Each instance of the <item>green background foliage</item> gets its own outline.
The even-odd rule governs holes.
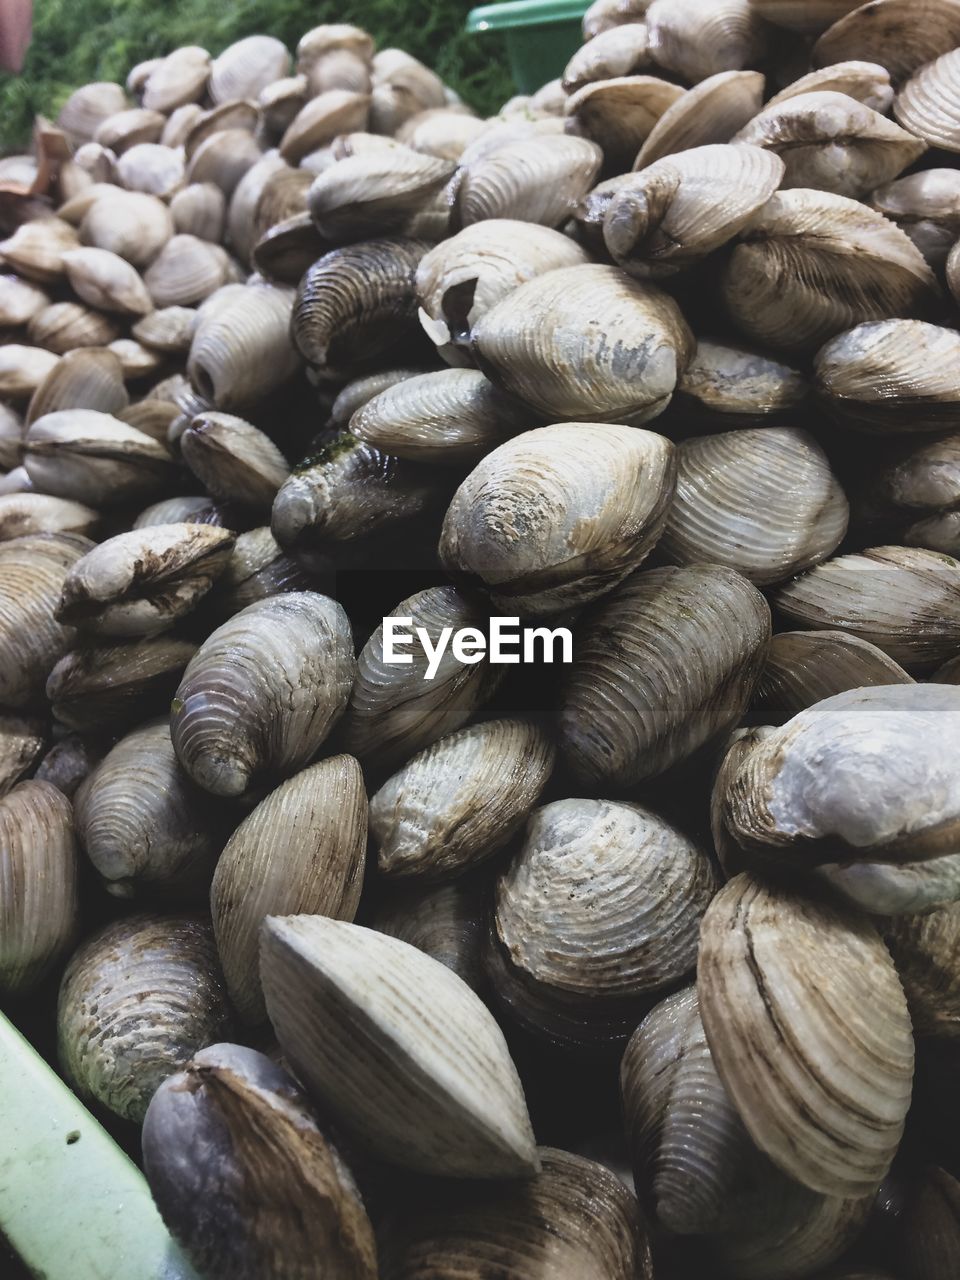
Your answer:
[[[72,89],[91,80],[124,80],[129,69],[139,61],[161,55],[183,44],[200,44],[215,55],[236,38],[262,31],[282,39],[293,52],[302,33],[321,22],[352,22],[369,30],[381,48],[397,46],[425,61],[471,105],[483,113],[494,113],[513,91],[500,36],[467,36],[462,28],[470,5],[462,0],[254,0],[34,0],[34,35],[22,75],[0,77],[0,146],[10,149],[26,142],[34,114],[41,112],[53,118]]]

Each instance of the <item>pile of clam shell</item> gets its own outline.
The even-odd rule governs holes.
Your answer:
[[[134,67],[125,84],[89,83],[36,126],[31,152],[0,160],[0,987],[3,1008],[56,1049],[63,1077],[123,1141],[137,1148],[163,1220],[209,1280],[955,1280],[960,1273],[960,153],[960,0],[596,0],[563,77],[481,119],[424,64],[351,25],[316,26],[293,52],[266,34],[211,53],[191,46]],[[445,628],[485,628],[493,615],[572,630],[572,662],[508,667],[456,655],[391,663],[382,620],[404,616],[435,643]]]

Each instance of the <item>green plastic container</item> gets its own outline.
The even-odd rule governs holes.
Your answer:
[[[581,42],[581,20],[589,4],[583,0],[509,0],[509,2],[488,5],[472,10],[468,15],[466,29],[471,33],[496,32],[505,36],[511,72],[519,93],[532,93],[549,81],[558,77]]]

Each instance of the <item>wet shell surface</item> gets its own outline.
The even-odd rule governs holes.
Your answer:
[[[47,681],[46,692],[56,719],[75,730],[119,731],[148,716],[167,710],[183,671],[198,646],[168,633],[153,638],[136,640],[126,644],[91,646],[69,650],[54,666]]]
[[[473,329],[472,348],[483,370],[502,388],[556,419],[643,424],[664,411],[693,352],[693,339],[674,301],[654,285],[626,278],[618,269],[600,264],[557,269],[514,290],[481,317]]]
[[[823,33],[812,50],[814,66],[823,66],[850,58],[864,58],[884,65],[895,83],[902,83],[916,71],[956,47],[960,39],[960,14],[954,0],[925,0],[912,4],[903,0],[873,0],[869,7],[865,5],[855,6]]]
[[[651,130],[637,155],[634,168],[640,170],[665,156],[708,144],[729,142],[761,109],[765,79],[758,71],[722,71],[703,80],[668,106]]]
[[[701,426],[763,425],[773,415],[786,414],[802,406],[809,393],[808,381],[800,369],[757,351],[708,339],[701,339],[678,384],[675,405],[683,420]]]
[[[929,671],[956,652],[960,630],[960,562],[947,555],[912,547],[880,546],[832,558],[779,589],[774,599],[777,610],[793,625],[809,629],[839,629],[872,642],[909,671]]]
[[[61,982],[57,1018],[58,1054],[62,1070],[82,1099],[93,1099],[122,1118],[140,1124],[155,1089],[206,1045],[223,1040],[230,1032],[230,1017],[210,925],[196,916],[136,915],[112,923],[85,941],[72,957]]]
[[[495,690],[502,674],[486,661],[468,664],[459,661],[448,646],[441,656],[433,680],[424,680],[429,658],[418,643],[411,647],[413,663],[405,666],[385,662],[383,628],[381,624],[365,644],[358,658],[356,677],[342,726],[343,745],[365,763],[384,769],[393,768],[444,735],[460,728]],[[412,628],[422,627],[435,647],[443,627],[484,629],[488,616],[479,599],[447,586],[426,589],[396,605],[390,617],[410,617]]]
[[[463,874],[504,847],[519,830],[550,777],[555,757],[554,747],[546,733],[531,720],[491,720],[446,736],[413,758],[372,796],[370,813],[371,833],[377,847],[378,870],[386,876],[431,880]]]
[[[746,336],[761,344],[784,350],[811,350],[839,332],[866,321],[921,314],[932,305],[936,287],[932,273],[917,248],[900,229],[873,210],[837,194],[800,189],[775,194],[745,230],[726,267],[722,291],[735,324]]]
[[[573,666],[568,667],[558,715],[560,752],[581,779],[622,789],[660,773],[717,734],[735,724],[749,700],[761,671],[770,635],[770,612],[761,594],[741,575],[723,566],[697,565],[638,572],[585,615],[576,627]]]
[[[856,636],[839,631],[783,631],[772,638],[757,693],[758,703],[778,721],[786,719],[824,699],[847,690],[868,686],[912,683],[912,679],[895,661],[874,645]]]
[[[594,143],[583,138],[559,136],[552,138],[529,138],[506,145],[490,155],[464,165],[458,175],[452,205],[454,218],[461,228],[489,218],[514,219],[556,228],[568,217],[574,206],[594,184],[602,162],[602,153]]]
[[[701,437],[683,441],[677,448],[678,473],[676,495],[670,508],[658,552],[666,561],[677,564],[718,563],[736,569],[759,586],[781,581],[828,557],[837,547],[847,530],[848,503],[824,453],[812,436],[795,428],[770,427]]]
[[[155,526],[118,535],[103,542],[72,566],[66,577],[55,617],[90,634],[122,637],[155,635],[195,608],[225,568],[235,540],[231,532],[211,525],[182,523]]]
[[[730,881],[712,900],[702,925],[698,969],[698,991],[701,1014],[715,1065],[754,1142],[791,1178],[826,1195],[855,1196],[871,1194],[888,1170],[900,1138],[911,1095],[914,1049],[906,1001],[890,957],[875,929],[861,916],[784,893],[741,875]]]
[[[211,891],[211,910],[219,955],[231,999],[244,1023],[256,1025],[267,1021],[259,974],[259,930],[265,917],[282,913],[321,914],[331,918],[353,920],[362,889],[367,827],[367,801],[360,769],[354,758],[341,754],[308,767],[273,790],[233,832],[218,861]]]
[[[301,768],[315,753],[346,706],[356,668],[349,622],[341,605],[315,592],[294,592],[258,601],[235,615],[207,638],[187,667],[172,705],[171,730],[174,746],[182,765],[201,787],[218,795],[241,795],[256,781]]]
[[[955,330],[915,320],[884,320],[861,325],[837,336],[821,348],[814,360],[817,394],[830,413],[847,425],[872,432],[943,431],[960,422],[960,337]]]
[[[586,1002],[588,1016],[601,1013],[603,1002],[626,1001],[674,984],[695,967],[700,920],[716,887],[708,858],[677,829],[638,805],[570,798],[536,809],[528,824],[523,845],[497,883],[493,928],[514,972],[541,991]]]
[[[50,669],[71,643],[74,631],[55,620],[54,611],[68,570],[93,546],[87,538],[76,534],[48,534],[44,533],[0,543],[0,703],[7,707],[22,707],[38,701]]]
[[[194,332],[187,363],[187,371],[193,388],[220,410],[230,412],[241,410],[279,388],[298,368],[298,360],[290,345],[289,332],[293,295],[291,290],[264,284],[253,288],[238,288],[209,311],[201,308]]]
[[[0,905],[0,990],[6,998],[23,996],[38,984],[72,944],[79,922],[78,883],[78,858],[71,806],[58,789],[43,781],[25,781],[0,798],[0,884],[4,888]]]
[[[540,1147],[540,1174],[519,1184],[490,1184],[489,1188],[446,1189],[431,1206],[397,1224],[397,1233],[388,1235],[380,1251],[383,1280],[429,1280],[436,1275],[500,1273],[504,1280],[518,1280],[531,1274],[577,1276],[579,1280],[652,1280],[653,1266],[645,1226],[634,1196],[613,1173],[596,1162],[562,1150]]]
[[[210,800],[181,769],[172,748],[168,723],[164,720],[143,726],[123,737],[82,785],[75,802],[78,839],[109,893],[119,898],[148,897],[187,900],[204,896],[223,840],[223,819],[211,805]]]
[[[212,1280],[255,1280],[265,1274],[305,1277],[321,1257],[330,1274],[350,1280],[377,1280],[374,1233],[349,1169],[318,1127],[313,1111],[291,1077],[271,1059],[249,1048],[231,1044],[215,1044],[203,1049],[158,1088],[144,1118],[143,1149],[145,1171],[153,1196],[168,1227],[198,1269]],[[206,1207],[213,1198],[219,1208],[215,1224]]]
[[[180,438],[180,449],[183,459],[211,496],[222,501],[263,508],[270,506],[278,490],[289,475],[289,467],[282,453],[267,435],[243,419],[231,414],[212,411],[194,417]]]
[[[520,1082],[498,1025],[477,996],[448,968],[400,940],[351,924],[314,915],[267,917],[261,937],[261,973],[268,1011],[284,1052],[311,1094],[329,1107],[348,1131],[383,1158],[420,1171],[458,1177],[531,1177],[540,1167]],[[393,1068],[396,1060],[410,1064],[402,1073]],[[461,1052],[464,1042],[471,1045],[469,1056]]]
[[[531,616],[546,616],[582,605],[610,589],[643,561],[660,536],[674,492],[674,449],[663,436],[629,427],[604,424],[566,423],[526,432],[487,455],[457,490],[444,521],[439,556],[450,571],[469,575],[488,589],[495,607]]]

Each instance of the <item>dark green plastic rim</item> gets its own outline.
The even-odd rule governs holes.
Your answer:
[[[473,9],[467,16],[466,30],[472,33],[488,31],[503,31],[523,27],[552,25],[579,22],[589,6],[584,0],[508,0],[504,3],[491,4]]]

